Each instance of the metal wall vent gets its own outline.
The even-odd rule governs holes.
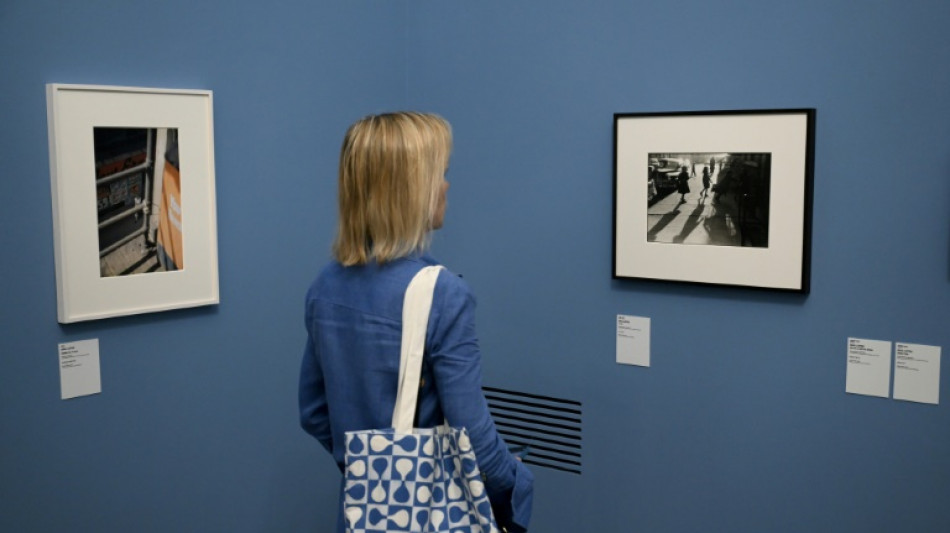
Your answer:
[[[528,464],[577,474],[581,474],[582,445],[582,403],[576,401],[490,387],[483,387],[490,411],[499,432],[510,447],[514,450],[528,446],[529,450],[523,461]]]

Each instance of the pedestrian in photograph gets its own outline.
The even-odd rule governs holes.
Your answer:
[[[678,176],[677,190],[681,195],[680,203],[686,203],[685,195],[690,192],[688,182],[690,178],[686,166],[683,166]]]
[[[703,171],[702,181],[703,185],[703,190],[701,196],[704,200],[708,196],[708,192],[710,187],[710,173],[709,168],[704,166]]]
[[[715,184],[712,188],[713,192],[713,203],[718,204],[732,191],[735,181],[735,164],[732,160],[729,165],[725,165],[726,161],[721,161]]]
[[[446,210],[447,170],[453,140],[449,123],[437,115],[407,112],[368,116],[354,123],[345,134],[339,161],[338,186],[338,225],[330,262],[322,269],[305,296],[305,321],[307,336],[299,380],[299,410],[301,426],[331,454],[341,472],[345,472],[346,432],[391,427],[399,382],[404,295],[411,279],[426,266],[440,265],[428,252],[432,232],[442,227]],[[468,284],[444,267],[437,275],[426,334],[417,396],[415,428],[434,428],[443,424],[466,429],[484,482],[476,492],[487,494],[498,526],[511,533],[527,531],[533,496],[533,475],[510,451],[494,425],[481,386],[481,355],[475,327],[475,298]],[[341,481],[336,532],[360,530],[375,517],[344,505],[353,494]],[[448,525],[451,513],[432,512],[412,514],[412,530]],[[407,512],[388,510],[396,515],[377,514],[375,520],[404,520]]]

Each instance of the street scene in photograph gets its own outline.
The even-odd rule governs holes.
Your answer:
[[[647,240],[651,242],[679,244],[754,247],[768,248],[771,172],[771,153],[650,153],[647,174],[648,202]]]

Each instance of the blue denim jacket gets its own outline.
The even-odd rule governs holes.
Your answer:
[[[332,454],[342,472],[344,461],[344,432],[390,427],[396,393],[400,354],[403,297],[410,280],[423,266],[439,264],[429,255],[415,255],[388,263],[348,267],[332,262],[324,268],[307,292],[305,318],[308,337],[301,370],[299,394],[301,425]],[[450,425],[467,428],[499,524],[513,531],[526,531],[531,512],[534,478],[528,469],[511,455],[496,430],[481,389],[480,352],[474,325],[475,299],[468,285],[459,277],[443,269],[436,284],[428,325],[416,427],[432,427],[447,421]],[[337,531],[344,531],[341,500]]]

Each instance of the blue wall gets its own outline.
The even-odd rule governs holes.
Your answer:
[[[939,1],[797,2],[600,2],[594,7],[573,2],[283,2],[279,8],[252,2],[84,2],[82,8],[57,2],[15,0],[0,4],[0,184],[3,262],[0,351],[0,531],[331,531],[337,478],[331,459],[297,428],[294,387],[302,340],[301,293],[325,258],[333,229],[336,153],[344,129],[356,116],[405,106],[443,113],[456,130],[447,223],[433,244],[435,254],[464,275],[478,293],[486,384],[580,400],[584,406],[584,465],[581,477],[538,468],[534,531],[848,531],[950,531],[950,418],[945,408],[844,394],[846,337],[852,336],[950,346],[950,35],[950,5]],[[44,84],[54,82],[213,89],[214,93],[221,306],[61,326],[56,323]],[[622,112],[766,108],[817,107],[812,292],[808,297],[733,289],[611,280],[612,113]],[[86,338],[101,339],[103,394],[60,401],[56,344]],[[615,314],[652,317],[652,368],[614,364]]]

